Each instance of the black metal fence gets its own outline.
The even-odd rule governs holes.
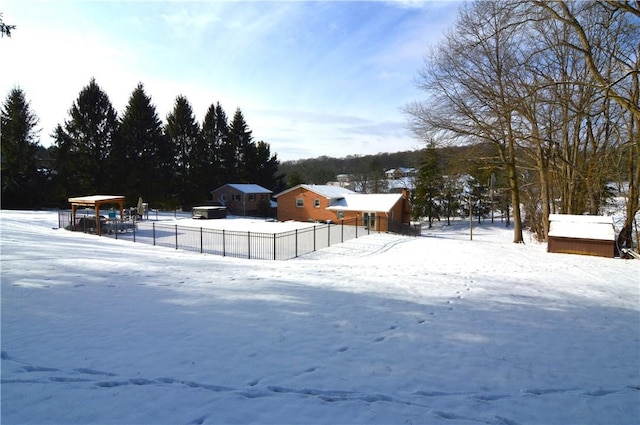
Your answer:
[[[182,226],[162,221],[125,221],[117,219],[100,219],[100,235],[140,243],[208,254],[250,259],[277,260],[287,260],[352,239],[379,232],[363,225],[362,219],[355,218],[334,223],[317,223],[312,226],[283,232],[273,233],[212,229],[201,227]],[[92,216],[77,217],[72,226],[71,211],[59,211],[59,227],[75,231],[90,233],[97,233],[96,219]],[[397,233],[414,236],[420,233],[420,226],[403,225],[382,220],[377,225]]]

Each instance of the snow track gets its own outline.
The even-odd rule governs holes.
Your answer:
[[[502,425],[594,423],[623,425],[640,423],[640,286],[640,262],[546,253],[544,244],[511,244],[511,232],[495,225],[477,229],[471,242],[460,228],[433,228],[417,239],[377,233],[289,261],[255,261],[211,256],[57,230],[55,213],[0,212],[2,315],[1,383],[3,424],[201,424],[235,423],[284,424],[483,424]]]

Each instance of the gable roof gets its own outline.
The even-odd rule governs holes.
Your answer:
[[[225,184],[212,191],[213,192],[217,191],[227,186],[228,186],[238,191],[245,193],[251,193],[255,194],[264,193],[272,193],[272,191],[265,188],[259,185],[255,184]]]
[[[346,195],[342,198],[334,202],[331,206],[327,207],[327,210],[338,211],[364,211],[389,212],[403,196],[402,194],[361,194],[354,193]]]
[[[312,192],[329,199],[339,199],[343,197],[348,194],[355,194],[355,192],[345,188],[337,186],[325,185],[314,185],[300,184],[284,191],[274,196],[276,198],[282,195],[290,192],[296,189],[301,188]]]

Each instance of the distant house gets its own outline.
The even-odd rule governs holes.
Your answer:
[[[615,231],[612,217],[602,216],[551,214],[549,216],[548,252],[577,254],[608,257],[613,258],[615,253]]]
[[[211,193],[213,202],[226,207],[229,214],[239,216],[270,216],[270,209],[272,191],[256,184],[226,184],[210,192]]]
[[[277,200],[278,206],[277,217],[279,221],[295,220],[300,221],[329,221],[336,222],[358,218],[362,224],[369,227],[373,230],[388,231],[390,224],[408,224],[410,220],[410,211],[407,192],[396,194],[360,194],[337,186],[317,185],[306,185],[302,184],[286,190],[274,196]]]
[[[417,173],[416,168],[402,167],[397,167],[399,168],[390,169],[385,172],[386,178],[390,180],[399,179],[407,177],[415,177]]]

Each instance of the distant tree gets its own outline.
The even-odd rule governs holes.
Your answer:
[[[458,176],[443,176],[443,183],[441,197],[441,213],[447,218],[447,225],[450,225],[450,219],[458,214],[461,204],[462,188]]]
[[[145,92],[144,87],[141,82],[133,91],[120,121],[120,136],[116,145],[113,150],[115,162],[114,166],[121,191],[135,203],[140,196],[149,203],[165,207],[175,207],[177,203],[177,194],[170,193],[169,185],[174,174],[175,154],[172,144],[168,143],[163,131],[163,127],[149,96]]]
[[[441,207],[441,201],[444,183],[442,174],[439,165],[438,153],[435,144],[430,142],[424,152],[420,165],[416,181],[416,187],[414,201],[412,209],[413,218],[417,220],[421,217],[427,218],[429,228],[431,228],[434,218],[440,217]]]
[[[38,149],[38,118],[31,109],[23,90],[16,87],[9,92],[1,110],[1,139],[0,143],[1,153],[1,166],[2,208],[33,208],[40,202],[43,189],[40,185],[41,179],[36,160],[36,153]]]
[[[55,145],[54,155],[59,182],[62,186],[62,192],[66,195],[78,195],[105,192],[111,189],[110,183],[111,175],[110,163],[112,144],[118,130],[117,114],[107,95],[92,78],[87,86],[83,88],[69,111],[69,119],[64,121],[64,125],[58,125],[54,131]]]
[[[0,13],[0,37],[4,37],[6,35],[7,37],[11,37],[11,31],[15,29],[17,27],[14,25],[10,25],[6,24],[3,22],[2,13]]]
[[[173,192],[179,195],[181,205],[192,205],[201,199],[202,195],[198,193],[200,188],[197,181],[196,171],[201,171],[202,165],[199,161],[205,153],[204,148],[200,142],[200,128],[196,121],[191,105],[185,96],[177,96],[173,110],[167,117],[167,122],[165,128],[165,133],[175,155],[175,173],[172,186]]]

